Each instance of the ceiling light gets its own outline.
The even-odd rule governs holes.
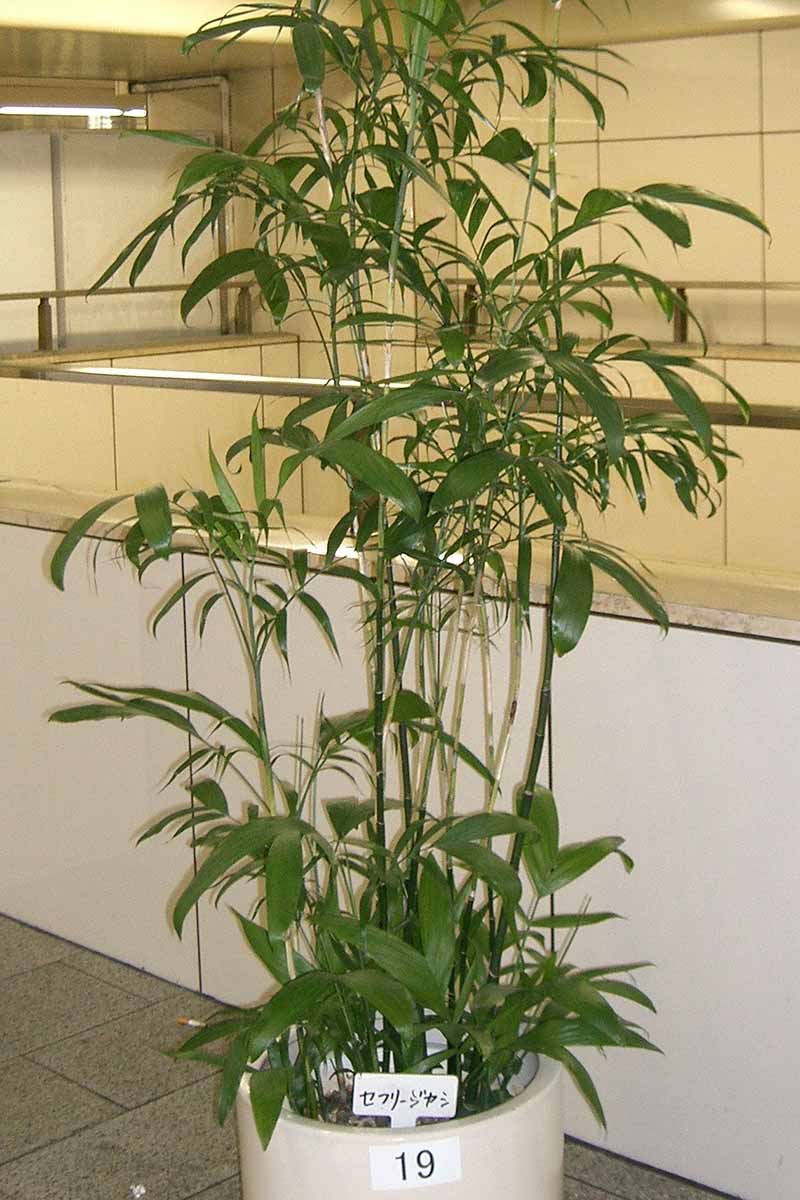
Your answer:
[[[95,106],[59,106],[37,105],[5,105],[0,107],[0,115],[13,116],[52,116],[75,117],[127,117],[134,118],[147,116],[145,108],[136,108],[124,110],[118,108]]]

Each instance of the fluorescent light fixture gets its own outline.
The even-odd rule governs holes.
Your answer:
[[[146,116],[146,108],[136,108],[124,110],[117,108],[97,106],[61,106],[39,105],[5,105],[0,107],[0,115],[13,116],[53,116],[76,117],[128,117],[133,118]]]
[[[89,383],[226,392],[255,395],[311,397],[325,392],[332,386],[330,379],[275,376],[263,376],[227,373],[180,371],[136,368],[73,366],[55,367],[22,373],[23,377],[70,382],[84,381]],[[357,379],[343,377],[338,386],[348,392],[359,389],[361,385]],[[390,383],[390,387],[404,388],[410,385],[402,383]]]
[[[331,380],[322,378],[261,376],[244,374],[134,368],[118,368],[83,366],[70,368],[76,373],[92,375],[113,376],[124,378],[204,382],[211,381],[220,382],[271,384],[280,385],[284,384],[309,385],[316,387],[331,386]],[[360,384],[356,378],[343,377],[340,382],[343,387],[359,388]]]
[[[252,375],[244,374],[131,368],[67,365],[20,371],[23,378],[69,382],[83,381],[87,383],[224,392],[275,397],[280,396],[311,397],[326,393],[333,385],[330,379],[320,378]],[[339,391],[350,393],[363,387],[358,379],[343,376],[338,383]],[[382,384],[392,390],[401,391],[410,387],[410,383],[401,379]]]

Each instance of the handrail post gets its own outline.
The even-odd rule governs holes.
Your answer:
[[[239,335],[253,335],[253,316],[251,292],[248,284],[238,288],[234,314],[234,332]]]
[[[39,299],[37,310],[38,340],[38,350],[43,351],[52,351],[54,347],[52,310],[49,297],[45,295]]]
[[[688,339],[688,316],[685,306],[687,299],[687,290],[685,286],[678,286],[675,290],[678,297],[682,304],[675,304],[673,315],[673,338],[675,343],[680,344],[685,344]]]
[[[465,334],[468,340],[474,337],[477,331],[478,314],[477,285],[474,281],[466,285],[464,294],[462,319]]]

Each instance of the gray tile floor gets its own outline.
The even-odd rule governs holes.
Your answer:
[[[180,1014],[200,1018],[214,1006],[205,998],[0,915],[0,1200],[128,1200],[137,1184],[145,1188],[145,1200],[240,1200],[233,1123],[220,1130],[214,1118],[215,1081],[211,1067],[199,1063],[174,1063],[161,1052],[180,1040],[177,1018]],[[564,1200],[706,1200],[720,1195],[579,1143],[567,1142]]]

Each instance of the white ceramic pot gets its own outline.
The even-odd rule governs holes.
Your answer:
[[[242,1200],[375,1200],[378,1192],[416,1197],[434,1187],[427,1200],[484,1200],[495,1195],[507,1200],[562,1200],[563,1135],[561,1097],[561,1067],[552,1060],[541,1058],[534,1078],[517,1097],[480,1115],[400,1130],[343,1126],[314,1121],[284,1110],[266,1152],[262,1149],[255,1128],[246,1079],[240,1089],[236,1105],[242,1177]]]

